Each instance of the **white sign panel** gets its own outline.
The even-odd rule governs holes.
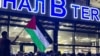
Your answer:
[[[90,0],[90,4],[91,6],[100,8],[100,0]]]
[[[0,9],[1,7],[1,0],[0,1]]]

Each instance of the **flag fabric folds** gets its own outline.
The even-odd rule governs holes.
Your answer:
[[[25,29],[28,34],[30,35],[32,40],[35,44],[39,50],[39,51],[43,52],[47,49],[45,48],[49,48],[47,47],[51,44],[50,43],[47,38],[48,37],[44,36],[40,29],[38,27],[36,23],[36,18],[34,17],[36,16],[32,17],[31,22],[30,20]]]

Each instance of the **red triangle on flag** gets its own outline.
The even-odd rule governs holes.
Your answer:
[[[28,23],[26,27],[32,29],[36,29],[36,19],[34,15],[32,18]]]

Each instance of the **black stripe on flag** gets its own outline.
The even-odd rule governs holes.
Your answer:
[[[39,29],[46,38],[47,41],[51,44],[52,43],[52,39],[51,38],[42,26],[38,21],[38,20],[36,20],[37,22],[36,23]]]

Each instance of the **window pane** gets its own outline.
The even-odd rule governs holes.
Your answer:
[[[46,50],[45,52],[50,51],[51,51],[53,47],[52,46],[51,44]]]
[[[68,46],[58,46],[58,50],[62,52],[60,53],[72,53],[72,47]]]
[[[76,33],[76,38],[75,36],[76,41],[76,45],[80,45],[91,46],[96,46],[96,39],[97,35],[95,34],[82,33]]]
[[[24,46],[24,51],[25,53],[34,52],[34,47],[32,46]]]
[[[19,52],[17,51],[21,51],[18,49],[20,49],[19,45],[11,45],[11,51],[13,54],[17,54]]]
[[[58,43],[61,44],[72,44],[72,32],[60,31],[59,30],[58,39]]]

